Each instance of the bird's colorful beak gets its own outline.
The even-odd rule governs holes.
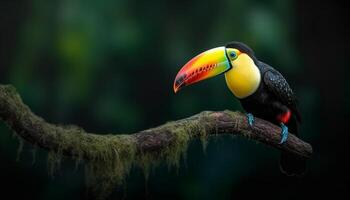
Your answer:
[[[217,47],[204,52],[198,55],[185,64],[178,73],[175,79],[174,84],[174,91],[175,93],[183,87],[212,77],[223,73],[229,70],[231,67],[229,60],[226,55],[226,51],[225,47]]]

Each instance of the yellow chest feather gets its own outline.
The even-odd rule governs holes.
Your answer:
[[[255,92],[258,88],[260,84],[261,80],[261,75],[259,70],[252,59],[246,54],[241,54],[237,59],[231,62],[233,68],[225,73],[225,77],[227,85],[233,94],[238,98],[244,98],[249,96]]]

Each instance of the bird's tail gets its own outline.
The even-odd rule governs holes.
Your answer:
[[[299,157],[289,153],[283,152],[282,153],[280,159],[280,168],[281,172],[289,176],[301,176],[305,174],[306,170],[306,163],[305,159]],[[295,135],[298,136],[298,122],[295,116],[294,117],[293,116],[288,124],[288,125],[290,132]]]

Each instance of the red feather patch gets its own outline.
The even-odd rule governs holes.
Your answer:
[[[280,121],[280,122],[285,124],[289,122],[287,121],[289,121],[291,116],[291,112],[289,109],[288,111],[284,113],[277,116],[277,120]]]

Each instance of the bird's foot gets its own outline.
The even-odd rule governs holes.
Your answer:
[[[284,126],[284,123],[279,124],[281,125],[281,130],[282,128],[281,135],[281,139],[280,144],[282,144],[286,142],[288,137],[288,128],[285,124]]]
[[[247,113],[246,116],[247,116],[248,124],[251,126],[253,126],[255,120],[253,114],[249,113]]]

